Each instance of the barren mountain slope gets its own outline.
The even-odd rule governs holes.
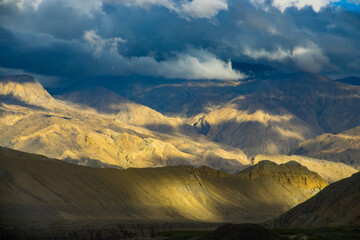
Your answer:
[[[210,111],[215,108],[215,109],[241,94],[249,91],[248,87],[243,88],[236,87],[245,83],[243,81],[201,80],[170,79],[137,75],[131,75],[129,76],[106,76],[92,77],[76,83],[63,89],[50,89],[51,95],[61,95],[72,92],[79,92],[92,87],[102,87],[107,89],[135,102],[149,107],[167,116],[179,116],[184,118],[196,116],[197,114]],[[279,72],[271,67],[259,64],[254,64],[232,61],[232,67],[252,78],[263,78],[267,76]]]
[[[202,116],[200,115],[189,120],[188,123],[194,125],[199,133],[205,134],[209,139],[242,149],[248,155],[255,155],[261,153],[287,153],[300,142],[316,135],[315,131],[301,119],[275,103],[270,106],[266,106],[258,102],[258,97],[242,96],[234,99],[219,109]]]
[[[18,75],[16,76],[0,76],[0,102],[5,102],[24,105],[27,106],[33,106],[47,108],[54,107],[60,104],[60,102],[56,101],[43,87],[36,79],[29,75]]]
[[[156,122],[154,126],[172,126],[177,129],[178,120],[165,117],[155,111],[137,104],[131,106],[132,112],[121,111],[117,114],[101,114],[90,108],[83,109],[52,98],[43,88],[34,93],[32,89],[41,86],[36,80],[28,76],[26,78],[32,80],[26,82],[26,88],[22,80],[26,76],[12,76],[0,82],[14,86],[11,90],[2,92],[0,111],[0,145],[34,153],[43,154],[49,157],[58,158],[93,166],[101,166],[102,163],[119,166],[124,168],[133,167],[150,167],[186,164],[197,166],[202,165],[207,165],[232,172],[243,168],[243,164],[247,165],[249,162],[241,150],[212,142],[201,136],[190,137],[183,135],[178,131],[172,131],[168,133],[154,132],[144,127],[131,124],[131,118],[152,120]],[[37,98],[27,103],[27,98],[21,97],[36,94]],[[121,102],[116,107],[122,107]],[[42,99],[49,99],[48,103]],[[130,123],[126,122],[130,116]]]
[[[358,169],[360,168],[360,126],[345,131],[338,134],[323,134],[314,138],[308,140],[299,144],[292,152],[294,154],[312,156],[312,157],[328,159],[328,160],[342,162],[347,164],[353,166]]]
[[[126,79],[100,78],[81,84],[67,90],[68,94],[62,95],[71,99],[71,92],[77,92],[86,91],[86,86],[101,86],[126,97],[138,103],[146,105],[167,116],[177,115],[185,118],[189,118],[181,129],[183,133],[193,136],[194,130],[199,134],[204,135],[209,139],[242,149],[248,155],[254,155],[262,153],[271,154],[287,154],[301,142],[324,133],[337,133],[358,126],[360,115],[360,87],[337,82],[322,76],[300,72],[296,74],[283,74],[275,73],[271,75],[240,82],[198,81],[185,81],[181,80],[167,81],[163,79],[149,79],[138,77]],[[170,131],[175,128],[165,128],[163,132]],[[191,125],[195,128],[191,131],[187,125]],[[87,104],[86,100],[83,104]]]
[[[268,101],[276,101],[283,107],[305,121],[307,124],[317,131],[328,133],[338,133],[351,128],[357,127],[360,119],[360,87],[337,82],[320,75],[301,73],[282,77],[273,81],[265,81],[268,85],[266,89]]]
[[[291,155],[293,156],[281,155],[265,155],[259,154],[253,158],[252,163],[256,164],[261,161],[268,160],[280,164],[286,163],[290,161],[294,161],[299,163],[304,166],[305,166],[310,170],[315,172],[319,174],[319,175],[330,183],[335,182],[348,177],[357,172],[355,168],[342,163],[338,163],[321,159],[310,158],[310,157]]]
[[[290,210],[286,213],[275,219],[267,223],[269,226],[277,228],[309,228],[331,226],[336,226],[351,225],[360,226],[360,173],[356,173],[351,178],[344,179],[330,185],[310,199]]]
[[[205,135],[210,139],[240,148],[248,155],[265,154],[287,154],[301,142],[325,132],[336,133],[357,126],[360,120],[360,87],[336,82],[321,76],[308,74],[297,74],[274,77],[269,79],[250,81],[233,88],[241,94],[221,107],[208,113],[202,113],[188,120],[188,124],[193,124],[198,132]]]
[[[156,131],[169,132],[176,129],[177,126],[181,125],[182,121],[178,118],[172,118],[163,116],[162,114],[146,106],[138,104],[102,87],[92,87],[79,91],[71,92],[64,95],[56,96],[60,99],[72,103],[79,104],[78,108],[83,109],[87,107],[90,107],[94,109],[98,112],[117,116],[115,117],[121,121],[138,126],[143,126]]]
[[[182,166],[147,169],[131,169],[123,170],[107,168],[96,168],[84,167],[71,164],[37,155],[20,152],[0,147],[0,164],[1,168],[0,189],[0,211],[1,219],[11,221],[35,220],[39,221],[66,220],[110,221],[115,220],[119,223],[123,221],[152,222],[156,221],[175,222],[201,221],[208,222],[222,222],[226,221],[239,222],[257,222],[266,220],[278,215],[299,203],[307,199],[328,184],[318,175],[299,165],[291,163],[279,166],[269,162],[263,162],[244,173],[232,175],[206,167],[195,168],[187,166]]]
[[[88,79],[82,82],[77,83],[64,89],[48,89],[52,95],[63,96],[67,97],[69,93],[85,91],[90,87],[100,87],[105,88],[111,91],[135,102],[149,107],[167,116],[192,117],[204,111],[208,111],[213,107],[223,104],[237,96],[237,92],[233,92],[235,86],[241,84],[241,82],[235,81],[226,81],[190,80],[172,79],[170,82],[168,79],[147,77],[143,76],[128,76],[124,77],[99,77]]]

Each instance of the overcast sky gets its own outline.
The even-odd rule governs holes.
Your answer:
[[[135,74],[168,78],[233,80],[244,78],[244,74],[232,68],[231,61],[236,61],[265,64],[287,71],[307,71],[333,76],[360,75],[360,0],[335,1],[329,0],[143,0],[0,0],[0,72],[6,73],[17,72],[25,72],[41,76],[45,84],[51,85],[55,79],[63,83],[92,76],[105,75],[126,75]]]

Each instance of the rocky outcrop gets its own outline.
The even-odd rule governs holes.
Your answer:
[[[204,119],[205,116],[204,116],[200,118],[199,119],[196,123],[193,124],[193,125],[195,129],[198,134],[202,134],[206,136],[208,133],[210,129],[210,124],[205,120]]]
[[[343,163],[335,162],[330,161],[322,159],[317,159],[303,156],[291,155],[292,156],[284,155],[265,155],[259,154],[252,159],[252,164],[256,164],[264,160],[269,160],[278,164],[283,164],[292,161],[294,161],[308,168],[309,170],[317,173],[323,178],[330,183],[332,183],[348,177],[357,172],[356,169]]]
[[[326,181],[318,174],[315,172],[309,171],[309,169],[297,162],[293,161],[288,162],[284,164],[277,165],[276,163],[269,161],[265,160],[240,172],[238,175],[244,175],[252,179],[264,177],[268,177],[270,178],[279,184],[284,184],[282,185],[290,184],[298,188],[302,189],[319,190],[319,191],[328,185]]]
[[[313,195],[317,193],[322,189],[328,185],[328,183],[316,173],[308,170],[308,169],[295,161],[291,161],[284,164],[277,165],[276,163],[269,161],[265,160],[238,173],[237,176],[245,177],[254,180],[264,178],[276,184],[282,185],[292,196],[300,200],[300,202],[307,200],[307,195]],[[300,190],[301,194],[297,191]]]

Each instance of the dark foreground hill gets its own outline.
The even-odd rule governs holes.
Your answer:
[[[292,209],[286,213],[268,223],[269,226],[277,228],[308,228],[332,226],[339,226],[343,225],[360,226],[360,173],[356,173],[352,177],[341,180],[328,186],[319,193],[310,199]]]
[[[119,223],[158,222],[259,222],[271,219],[312,196],[328,184],[317,174],[308,170],[301,165],[292,163],[279,165],[269,162],[260,162],[258,166],[244,173],[233,175],[206,167],[197,168],[186,166],[167,167],[163,168],[131,169],[126,170],[85,167],[71,164],[37,155],[20,152],[0,147],[0,217],[3,221],[16,222],[33,221],[46,223],[60,221],[92,221],[99,222],[114,221]]]

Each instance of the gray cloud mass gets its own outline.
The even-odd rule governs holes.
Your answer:
[[[188,0],[184,1],[170,0],[29,0],[0,0],[0,69],[18,69],[22,71],[56,78],[65,81],[100,75],[129,75],[134,74],[167,78],[200,79],[243,79],[245,75],[232,67],[231,61],[258,63],[269,65],[287,71],[307,71],[325,74],[331,76],[360,75],[360,13],[333,4],[331,0],[310,1],[306,0],[245,0],[241,1],[229,0]]]

